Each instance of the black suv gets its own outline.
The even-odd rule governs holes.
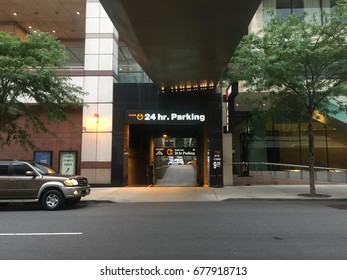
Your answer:
[[[87,178],[79,176],[66,176],[57,174],[53,169],[45,165],[36,162],[30,161],[4,160],[0,160],[0,206],[12,202],[40,202],[46,210],[55,210],[59,209],[65,204],[72,205],[78,203],[82,197],[90,194],[90,188]]]

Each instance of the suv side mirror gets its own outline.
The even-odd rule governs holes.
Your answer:
[[[26,171],[25,175],[27,176],[36,177],[36,173],[33,171]]]

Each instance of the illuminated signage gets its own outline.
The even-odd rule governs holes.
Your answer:
[[[192,147],[186,148],[188,147],[182,148],[172,148],[160,147],[156,147],[155,146],[154,151],[155,156],[196,156],[196,148],[190,148]]]
[[[215,150],[213,154],[212,163],[213,169],[221,168],[222,166],[222,154],[220,150]]]
[[[130,124],[151,123],[175,123],[179,124],[179,123],[183,124],[188,123],[204,123],[206,120],[206,114],[200,114],[193,112],[167,112],[151,111],[147,111],[127,110],[125,116],[125,122]]]

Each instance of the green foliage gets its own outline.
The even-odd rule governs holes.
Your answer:
[[[310,17],[306,14],[289,16],[286,20],[273,17],[264,30],[256,34],[250,34],[244,37],[238,48],[232,61],[240,66],[239,72],[229,73],[230,81],[244,81],[248,92],[269,93],[263,94],[261,102],[270,101],[274,110],[284,104],[284,100],[293,99],[293,95],[299,108],[304,108],[310,117],[316,109],[325,114],[331,113],[328,104],[333,100],[340,105],[341,111],[346,109],[340,101],[340,97],[347,95],[347,21],[347,0],[342,0],[332,14],[325,14],[321,17]]]
[[[71,84],[69,78],[57,75],[56,69],[63,66],[66,54],[63,45],[53,37],[47,33],[36,31],[27,36],[26,40],[22,41],[17,37],[8,33],[0,32],[0,147],[15,143],[19,143],[24,147],[28,146],[34,147],[30,139],[29,129],[31,128],[36,132],[49,132],[46,125],[40,118],[38,111],[42,111],[46,116],[48,121],[58,121],[69,120],[68,115],[63,111],[68,108],[75,108],[83,106],[83,93],[81,88]],[[21,126],[18,121],[19,117],[23,120]]]
[[[347,0],[340,0],[330,14],[324,12],[322,16],[292,15],[285,19],[273,17],[265,28],[258,33],[245,36],[238,47],[232,62],[239,66],[239,71],[228,73],[230,82],[243,81],[247,92],[251,94],[248,99],[254,104],[259,101],[259,109],[263,103],[271,104],[271,111],[287,109],[295,110],[302,115],[306,116],[308,127],[310,182],[310,194],[315,196],[314,177],[314,142],[313,119],[317,112],[323,115],[335,114],[339,111],[346,111],[347,81]],[[338,106],[330,106],[331,102]]]

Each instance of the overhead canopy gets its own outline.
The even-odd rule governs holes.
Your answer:
[[[85,34],[85,24],[86,0],[24,0],[0,0],[0,31],[15,32],[18,30],[23,32],[24,34],[33,30],[38,30],[51,33],[59,39],[65,41],[84,40]]]
[[[149,76],[158,86],[169,90],[176,87],[213,86],[219,81],[230,58],[243,35],[247,33],[249,24],[257,9],[262,0],[141,0],[100,0],[105,9],[133,56]],[[18,28],[25,33],[35,29],[52,33],[61,40],[69,42],[78,41],[83,43],[85,35],[85,24],[86,0],[51,0],[47,1],[31,0],[0,0],[0,30],[14,32],[11,28]]]
[[[150,0],[141,1],[135,0],[99,0],[113,22],[121,37],[134,57],[149,76],[160,88],[167,90],[179,87],[187,88],[196,86],[203,87],[214,87],[220,79],[231,57],[243,35],[247,34],[249,24],[257,9],[260,4],[261,0],[245,0],[241,1],[223,0]]]

